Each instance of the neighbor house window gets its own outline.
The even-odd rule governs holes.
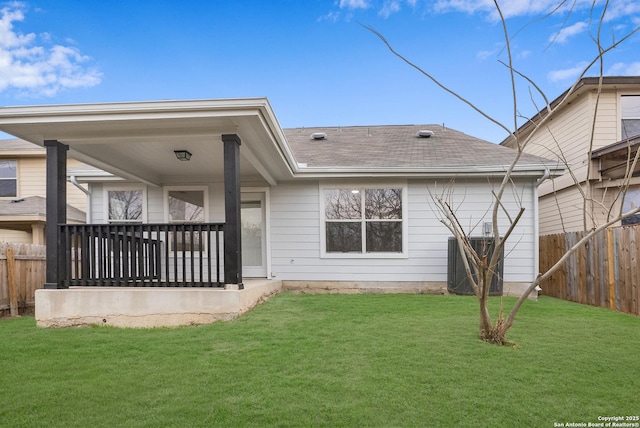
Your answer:
[[[167,207],[169,219],[169,223],[177,224],[202,223],[206,222],[206,194],[205,189],[169,189],[167,192]],[[205,242],[203,237],[198,231],[193,231],[186,227],[171,236],[171,248],[176,251],[204,251]]]
[[[107,198],[108,223],[143,223],[144,196],[143,189],[110,189],[106,191]]]
[[[628,95],[621,97],[621,137],[624,139],[640,135],[640,95]]]
[[[0,160],[0,197],[17,197],[17,161],[13,160]]]
[[[323,188],[324,222],[324,246],[325,254],[361,254],[365,255],[404,254],[405,219],[403,198],[404,192],[402,187],[377,187],[373,188]]]
[[[628,190],[624,196],[623,205],[623,213],[627,213],[640,207],[640,188],[636,187],[628,189]],[[626,218],[621,221],[622,225],[631,225],[640,223],[640,213],[637,213],[632,216]]]

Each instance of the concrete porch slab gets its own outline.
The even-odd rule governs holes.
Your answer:
[[[35,295],[35,315],[38,327],[59,327],[101,325],[144,328],[155,327],[170,327],[186,325],[206,324],[222,320],[231,320],[243,314],[270,297],[278,293],[282,286],[280,281],[265,280],[245,280],[243,290],[228,290],[213,288],[166,288],[74,287],[63,290],[39,289]]]

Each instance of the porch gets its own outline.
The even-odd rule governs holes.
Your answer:
[[[270,297],[278,293],[282,286],[280,281],[261,279],[251,279],[245,281],[243,290],[235,290],[219,288],[151,287],[131,287],[73,286],[65,290],[41,289],[36,291],[36,305],[35,309],[37,325],[41,327],[63,327],[101,325],[119,327],[172,327],[184,325],[195,325],[235,319]]]
[[[62,258],[65,267],[60,278],[60,289],[75,286],[160,287],[221,287],[225,284],[222,278],[222,256],[224,223],[146,224],[59,225],[59,247],[57,252],[58,258]]]

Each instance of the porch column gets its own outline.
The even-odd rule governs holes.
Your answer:
[[[46,266],[46,281],[43,288],[50,289],[64,288],[62,283],[64,276],[66,251],[59,235],[58,224],[66,224],[66,170],[68,146],[60,143],[56,140],[45,140],[44,145],[46,149]]]
[[[224,171],[225,205],[224,248],[224,276],[225,288],[236,289],[243,289],[242,277],[241,224],[241,209],[240,202],[241,198],[240,185],[240,154],[239,149],[241,141],[237,134],[223,134],[222,139],[224,146]]]

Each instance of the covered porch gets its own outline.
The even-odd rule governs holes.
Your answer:
[[[242,297],[215,291],[243,291],[247,283],[243,275],[241,197],[241,188],[268,188],[292,177],[295,164],[274,113],[265,98],[246,99],[175,101],[0,108],[0,130],[45,147],[47,160],[46,231],[46,282],[36,295],[36,316],[43,325],[62,325],[76,319],[99,323],[116,313],[118,319],[138,317],[161,320],[158,325],[194,323],[240,313],[277,289],[280,285],[255,287]],[[69,156],[109,173],[128,185],[143,185],[146,193],[162,196],[169,188],[193,186],[205,189],[215,188],[216,197],[206,215],[182,221],[171,218],[169,206],[152,198],[144,201],[145,214],[134,221],[111,221],[108,215],[101,218],[96,207],[108,204],[104,196],[88,191],[90,206],[86,225],[69,224],[66,201],[67,162]],[[230,299],[235,303],[223,310],[214,308]],[[266,268],[260,280],[268,283],[269,274]],[[130,313],[116,311],[116,307],[129,308]],[[207,190],[203,192],[205,200],[214,190]],[[179,313],[200,314],[192,316],[174,315]]]

